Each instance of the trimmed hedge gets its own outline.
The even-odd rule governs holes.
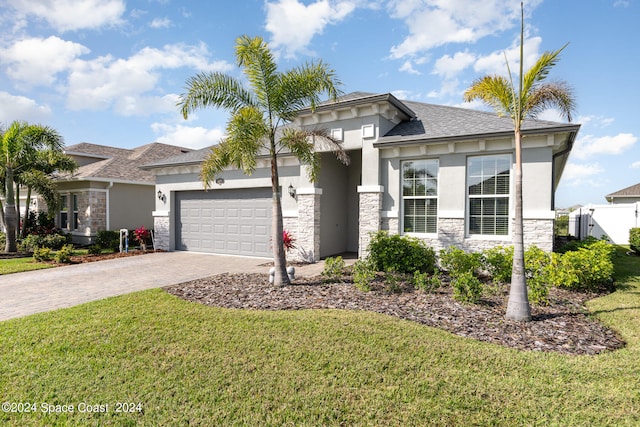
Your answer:
[[[640,228],[631,228],[629,231],[629,239],[630,247],[635,253],[640,255]]]
[[[390,235],[385,231],[380,231],[374,234],[368,248],[369,252],[369,258],[376,271],[412,274],[416,271],[432,274],[436,266],[436,257],[434,249],[427,246],[425,242],[419,239],[410,236]]]

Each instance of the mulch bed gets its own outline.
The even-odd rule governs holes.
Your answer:
[[[550,304],[544,307],[532,306],[533,322],[515,322],[504,319],[508,290],[506,286],[492,289],[479,304],[464,304],[452,299],[452,288],[446,285],[431,293],[415,290],[408,286],[400,293],[389,293],[380,288],[367,292],[359,291],[346,276],[343,283],[324,283],[321,277],[297,278],[291,286],[277,288],[267,282],[267,274],[224,274],[168,287],[166,291],[183,299],[212,306],[239,309],[274,310],[331,309],[366,310],[389,315],[446,330],[458,335],[522,350],[557,352],[567,354],[587,354],[591,355],[624,347],[625,343],[616,333],[588,315],[584,302],[598,295],[577,293],[553,288],[550,292]]]

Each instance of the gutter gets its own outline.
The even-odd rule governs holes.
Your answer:
[[[112,180],[107,187],[106,190],[106,230],[110,230],[110,189],[114,186],[114,182]]]
[[[556,174],[555,169],[556,159],[567,154],[569,154],[572,149],[578,131],[581,125],[576,125],[573,127],[576,127],[575,131],[570,132],[570,136],[567,142],[567,148],[558,152],[553,155],[552,160],[552,180],[551,184],[552,186],[551,192],[552,196],[551,201],[551,210],[555,210],[555,188],[552,188],[555,184],[556,178]]]

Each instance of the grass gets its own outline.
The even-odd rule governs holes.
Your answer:
[[[530,426],[639,425],[640,416],[640,257],[617,256],[617,275],[626,281],[621,290],[589,303],[593,314],[618,330],[629,344],[624,349],[595,356],[567,356],[549,353],[522,352],[455,336],[442,331],[375,313],[332,310],[311,310],[276,312],[220,309],[187,302],[155,289],[62,310],[0,323],[0,401],[36,403],[36,413],[0,413],[0,425],[57,425],[303,425],[525,425]],[[46,414],[41,403],[74,406],[75,413]],[[110,405],[107,413],[79,413],[79,403]],[[141,412],[115,413],[117,402],[141,403]]]
[[[15,273],[20,272],[29,271],[48,268],[54,267],[54,265],[43,263],[36,262],[32,257],[28,257],[24,258],[0,259],[0,275]]]

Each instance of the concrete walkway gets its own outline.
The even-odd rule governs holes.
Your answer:
[[[77,305],[87,302],[143,290],[171,285],[223,273],[268,273],[268,267],[263,265],[270,261],[265,259],[216,255],[187,252],[160,252],[150,254],[53,268],[6,275],[0,275],[0,321]],[[297,268],[296,274],[302,276],[310,276],[321,273],[323,267],[322,262]]]

